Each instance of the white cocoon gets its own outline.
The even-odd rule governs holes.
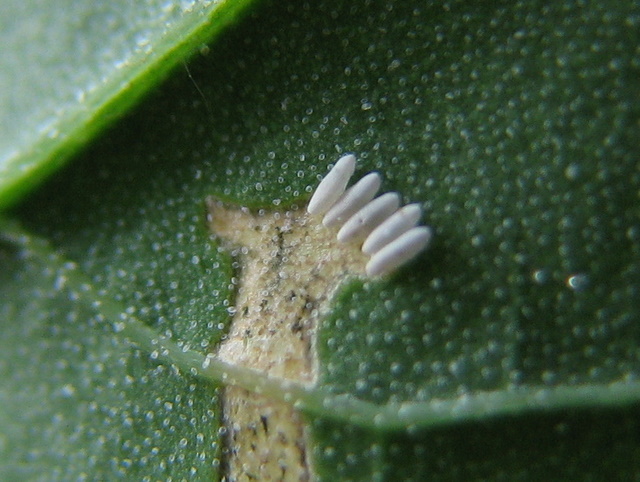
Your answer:
[[[387,245],[375,254],[370,259],[365,268],[367,275],[372,277],[386,274],[398,268],[413,258],[427,246],[432,237],[433,233],[431,228],[426,226],[419,226],[411,229]]]
[[[349,154],[340,158],[334,166],[319,184],[310,201],[307,208],[307,212],[312,215],[323,214],[331,208],[341,196],[344,192],[348,182],[355,170],[356,160],[354,155]]]
[[[354,185],[348,189],[336,203],[327,213],[323,219],[323,224],[327,227],[333,226],[345,221],[372,200],[380,188],[381,182],[381,176],[376,172],[372,172],[364,177]]]

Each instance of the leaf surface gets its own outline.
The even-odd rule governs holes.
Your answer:
[[[108,125],[118,118],[170,72],[173,68],[232,22],[251,0],[164,1],[156,0],[141,2],[115,1],[102,4],[85,0],[64,0],[57,2],[7,0],[2,6],[0,18],[0,144],[0,208],[5,208],[33,189]]]
[[[355,281],[344,286],[318,332],[322,379],[315,391],[296,393],[313,426],[315,467],[324,478],[394,479],[500,477],[533,478],[552,469],[559,478],[633,477],[639,469],[638,420],[640,238],[638,144],[639,4],[634,2],[573,3],[368,2],[359,6],[330,1],[260,10],[218,42],[210,54],[190,63],[191,77],[182,70],[15,213],[22,223],[85,273],[89,283],[155,332],[203,358],[224,333],[233,296],[231,262],[207,233],[204,200],[210,194],[247,205],[269,208],[302,202],[342,151],[358,153],[358,176],[375,169],[383,173],[385,190],[398,190],[407,202],[421,202],[437,235],[430,251],[389,279]],[[21,288],[19,274],[6,276],[7,301]],[[193,384],[205,392],[220,376],[205,373]],[[181,376],[166,390],[164,397],[180,394]],[[16,331],[18,306],[5,302]],[[275,385],[271,394],[284,398],[285,388]],[[79,345],[86,334],[72,334]],[[179,402],[173,410],[190,410]]]

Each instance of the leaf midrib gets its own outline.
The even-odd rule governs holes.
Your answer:
[[[168,363],[209,383],[237,386],[290,404],[309,415],[385,431],[409,431],[515,415],[525,415],[532,412],[553,411],[568,409],[610,408],[627,406],[640,401],[640,382],[631,380],[600,384],[560,385],[553,387],[521,387],[507,390],[479,391],[456,398],[433,399],[429,401],[376,404],[359,399],[350,394],[334,394],[322,386],[310,387],[297,383],[264,375],[258,371],[230,364],[187,348],[180,347],[180,343],[158,333],[130,314],[116,301],[101,294],[76,263],[66,259],[54,250],[47,240],[38,237],[27,231],[14,220],[0,219],[0,239],[17,246],[25,257],[34,257],[49,266],[56,274],[56,278],[63,277],[67,288],[76,294],[79,300],[99,312],[112,326],[116,335],[151,354],[153,358]]]

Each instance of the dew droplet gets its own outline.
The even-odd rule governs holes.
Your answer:
[[[581,291],[587,288],[588,284],[589,284],[589,280],[587,275],[583,273],[578,273],[572,275],[568,277],[566,281],[566,285],[571,289],[575,291]]]

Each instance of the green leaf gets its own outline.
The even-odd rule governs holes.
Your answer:
[[[235,19],[251,0],[195,1],[151,1],[139,2],[117,1],[101,5],[85,0],[65,0],[53,3],[9,0],[3,4],[0,19],[0,42],[3,46],[0,58],[0,191],[0,208],[6,208],[39,184],[107,126],[124,113],[176,66]]]
[[[588,3],[366,2],[359,6],[330,0],[312,4],[293,3],[256,12],[189,65],[189,72],[178,70],[160,89],[77,158],[76,162],[13,212],[26,231],[5,224],[2,295],[3,325],[1,369],[3,377],[0,451],[7,475],[43,474],[66,453],[60,479],[87,473],[189,477],[194,451],[207,455],[205,476],[215,473],[220,443],[214,386],[223,381],[295,403],[308,416],[315,470],[325,479],[537,478],[541,472],[559,479],[634,478],[639,471],[640,327],[640,176],[636,133],[640,124],[640,5],[636,1]],[[376,168],[385,178],[384,190],[398,190],[407,202],[421,202],[437,235],[432,248],[396,275],[384,280],[356,280],[343,286],[318,331],[321,383],[313,388],[287,384],[205,358],[225,331],[234,287],[232,262],[207,232],[205,196],[269,208],[302,202],[329,165],[345,150],[359,155],[358,176]],[[151,409],[167,443],[151,458],[155,427],[140,420]],[[202,440],[202,450],[181,446],[171,427],[189,442]],[[87,434],[105,436],[100,448],[89,444]],[[101,358],[114,361],[101,372],[94,367]],[[174,412],[178,421],[159,423]]]
[[[0,254],[3,265],[0,296],[0,312],[3,319],[0,399],[2,403],[0,445],[0,477],[4,480],[68,480],[86,477],[108,479],[118,476],[140,479],[194,476],[212,478],[218,474],[220,463],[217,409],[219,402],[215,386],[198,383],[189,370],[181,371],[179,366],[156,363],[159,348],[151,344],[159,340],[158,334],[148,334],[139,322],[123,318],[114,302],[94,291],[74,264],[63,260],[41,241],[24,236],[13,225],[4,225],[4,241],[16,242],[20,251],[4,244]],[[131,341],[149,341],[144,351],[133,347]]]

